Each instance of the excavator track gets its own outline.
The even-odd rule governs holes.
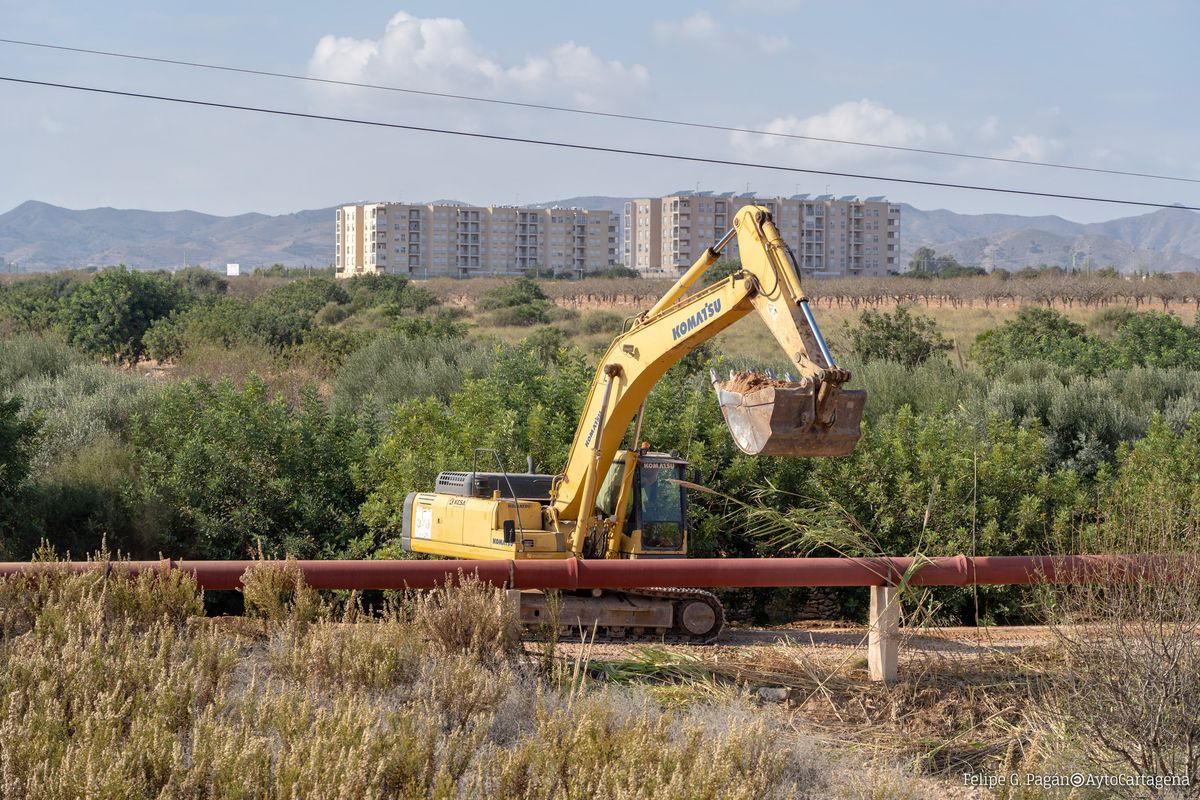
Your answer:
[[[724,626],[725,619],[722,605],[713,593],[698,589],[661,588],[656,587],[603,592],[598,595],[562,595],[557,613],[552,609],[545,595],[539,592],[521,592],[521,620],[526,629],[536,635],[546,635],[547,626],[557,623],[559,638],[566,639],[586,637],[590,642],[594,633],[596,641],[686,644],[711,644],[716,640]]]

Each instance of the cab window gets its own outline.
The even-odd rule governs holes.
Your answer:
[[[684,523],[683,488],[676,482],[682,478],[680,465],[674,464],[657,464],[652,462],[639,465],[638,483],[639,519],[642,532],[642,546],[647,549],[679,549],[683,546]]]

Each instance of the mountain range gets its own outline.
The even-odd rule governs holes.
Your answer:
[[[230,261],[248,267],[277,263],[289,266],[329,266],[333,256],[334,207],[274,216],[252,213],[223,217],[192,211],[165,212],[104,208],[73,210],[31,200],[0,216],[0,264],[7,263],[7,271],[29,271],[125,264],[133,268],[176,267],[195,263],[217,268]],[[1200,214],[1182,209],[1168,209],[1096,223],[1077,223],[1055,216],[1026,216],[999,214],[960,214],[946,210],[922,210],[902,203],[901,222],[901,266],[923,245],[950,254],[965,264],[1012,269],[1043,264],[1113,266],[1122,271],[1200,271]],[[541,207],[562,206],[611,210],[619,215],[628,197],[583,196],[537,204]]]

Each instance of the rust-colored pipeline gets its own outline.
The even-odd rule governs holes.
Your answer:
[[[435,560],[295,560],[310,586],[320,589],[425,589],[456,581],[459,575],[475,575],[493,585],[521,589],[612,589],[650,587],[844,587],[898,585],[905,577],[912,586],[960,586],[978,584],[1085,583],[1164,575],[1179,564],[1179,556],[1066,555],[1062,556],[963,556],[923,558],[915,568],[913,557],[832,558],[607,560],[530,560],[508,561]],[[123,573],[177,569],[194,574],[201,588],[215,590],[240,588],[242,574],[257,561],[189,561],[164,560],[111,562],[0,562],[0,576],[58,570],[77,572],[100,569]]]

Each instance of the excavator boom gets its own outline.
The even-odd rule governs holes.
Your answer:
[[[765,207],[746,206],[737,213],[734,230],[706,252],[650,310],[615,340],[602,358],[569,453],[566,469],[554,488],[552,510],[558,524],[584,523],[574,530],[579,544],[600,476],[620,447],[630,423],[661,376],[695,348],[752,312],[757,312],[795,366],[799,379],[793,382],[770,381],[765,384],[716,386],[719,403],[735,441],[743,451],[756,455],[827,456],[848,454],[856,444],[866,394],[841,389],[851,375],[836,366],[809,308],[792,255]],[[719,257],[719,250],[736,234],[743,268],[725,279],[690,295],[688,291]]]

